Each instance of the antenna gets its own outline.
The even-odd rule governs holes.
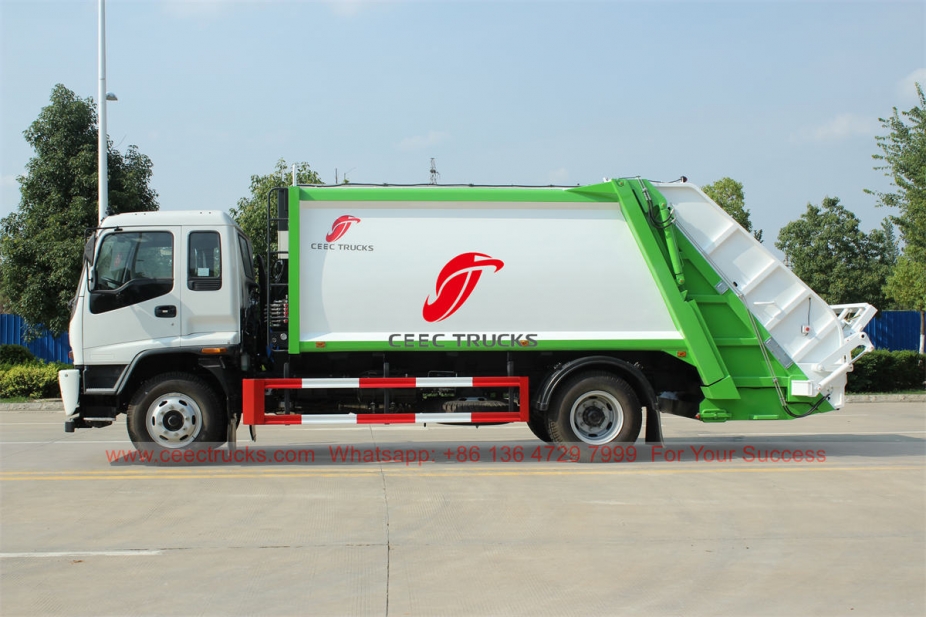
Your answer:
[[[436,168],[436,160],[432,157],[430,160],[430,185],[436,185],[440,176],[440,175]]]
[[[335,185],[342,184],[349,184],[350,182],[349,177],[348,179],[348,174],[357,169],[355,166],[342,174],[339,181],[338,168],[335,168]]]

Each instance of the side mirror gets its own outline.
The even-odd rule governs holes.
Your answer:
[[[83,255],[83,260],[91,266],[93,265],[95,244],[95,235],[91,235],[88,239],[85,245]]]

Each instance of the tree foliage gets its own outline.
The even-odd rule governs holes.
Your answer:
[[[897,261],[892,273],[888,279],[885,291],[888,297],[895,301],[899,308],[907,310],[926,311],[926,267],[903,254]]]
[[[59,83],[52,90],[50,103],[23,134],[35,153],[26,165],[26,173],[18,178],[21,198],[18,210],[0,221],[0,296],[6,299],[8,309],[22,316],[32,328],[43,325],[56,334],[66,331],[69,318],[68,304],[76,289],[81,269],[82,251],[88,228],[96,228],[98,215],[98,128],[96,111],[91,98],[82,99]],[[157,194],[149,185],[153,163],[133,145],[128,147],[124,155],[114,149],[110,141],[108,148],[109,205],[111,213],[158,210]]]
[[[251,175],[250,196],[238,200],[237,207],[230,208],[230,214],[246,234],[251,239],[255,255],[266,256],[268,248],[266,238],[267,231],[268,197],[271,189],[289,186],[291,182],[291,166],[282,157],[276,164],[273,172],[266,175]],[[296,180],[298,184],[322,184],[318,174],[305,162],[296,163]],[[271,238],[271,245],[275,248],[275,238]]]
[[[745,198],[742,184],[729,177],[724,177],[717,181],[702,187],[703,191],[737,221],[743,228],[752,233],[756,240],[762,242],[763,230],[754,230],[750,218],[750,212],[745,206]]]
[[[797,220],[790,222],[780,230],[775,246],[785,253],[786,259],[794,273],[831,304],[866,302],[886,309],[889,304],[882,289],[897,259],[898,250],[892,226],[886,219],[881,227],[867,234],[859,229],[859,219],[850,211],[840,204],[838,198],[825,197],[820,207],[808,203],[805,213]]]
[[[867,191],[877,197],[880,205],[897,209],[900,213],[890,218],[898,227],[904,243],[903,255],[898,261],[886,288],[887,293],[897,304],[899,308],[926,311],[926,99],[921,85],[916,84],[919,105],[900,113],[895,106],[891,117],[879,119],[888,135],[875,137],[882,154],[876,154],[872,157],[886,164],[875,168],[884,170],[896,190],[890,193]],[[925,321],[921,313],[921,352]]]
[[[892,117],[879,119],[889,135],[876,137],[876,141],[883,153],[873,155],[874,159],[884,161],[885,165],[876,167],[890,177],[896,190],[890,193],[868,191],[877,197],[880,205],[897,208],[900,215],[893,216],[892,221],[896,224],[905,243],[905,252],[909,257],[926,264],[926,100],[921,84],[916,85],[920,105],[900,113],[894,107]]]

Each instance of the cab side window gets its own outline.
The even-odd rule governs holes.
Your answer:
[[[90,312],[97,314],[136,304],[169,293],[173,287],[173,235],[168,232],[115,232],[103,237],[95,265],[90,301]]]
[[[243,235],[238,235],[239,248],[244,268],[245,277],[249,280],[253,281],[255,277],[254,270],[254,260],[252,254],[250,243]]]
[[[208,291],[219,290],[222,284],[221,261],[221,247],[219,233],[210,231],[196,231],[189,234],[188,288],[195,291]]]

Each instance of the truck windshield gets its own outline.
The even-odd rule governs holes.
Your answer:
[[[169,232],[133,232],[109,234],[103,238],[95,269],[96,274],[94,289],[116,289],[133,279],[173,279],[173,238]]]

